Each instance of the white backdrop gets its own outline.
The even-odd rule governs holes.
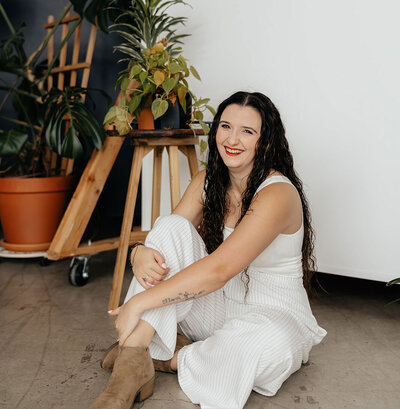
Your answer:
[[[400,2],[392,0],[262,0],[191,0],[193,8],[177,7],[169,9],[176,14],[189,16],[189,20],[184,31],[193,34],[185,41],[184,54],[202,75],[202,82],[190,81],[196,95],[211,97],[211,103],[216,107],[220,101],[236,90],[261,91],[270,97],[281,112],[297,170],[304,183],[311,206],[316,236],[316,252],[319,271],[385,281],[400,276],[400,263],[396,255],[399,250],[400,214],[398,208],[400,201],[399,177],[400,173],[400,83],[399,23]],[[144,165],[143,226],[149,228],[151,195],[151,165]],[[168,190],[168,167],[164,164],[162,215],[170,212]],[[189,182],[189,173],[186,163],[181,159],[182,193]]]

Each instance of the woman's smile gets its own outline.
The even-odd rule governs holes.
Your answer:
[[[224,146],[225,150],[227,155],[232,156],[237,156],[241,154],[244,150],[239,149],[235,149],[228,146]]]

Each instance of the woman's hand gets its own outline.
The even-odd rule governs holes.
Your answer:
[[[131,300],[114,310],[108,311],[109,315],[113,316],[117,316],[115,323],[116,328],[118,332],[119,338],[119,345],[122,346],[138,324],[141,317],[141,313],[137,309],[134,303],[132,298]]]
[[[138,246],[132,250],[131,257],[131,263],[133,272],[136,278],[143,288],[148,289],[155,285],[156,285],[166,278],[170,269],[166,266],[164,257],[156,250],[143,246]]]

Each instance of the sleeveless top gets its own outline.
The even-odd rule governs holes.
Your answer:
[[[287,276],[298,277],[302,277],[302,247],[304,230],[303,221],[300,228],[297,232],[290,234],[279,234],[261,254],[250,264],[249,269],[256,269],[257,271],[278,274],[282,273]],[[288,178],[284,176],[276,175],[268,178],[257,188],[256,193],[273,183],[282,182],[290,184],[294,187]],[[229,227],[225,226],[224,231],[224,240],[232,233],[234,229]]]
[[[279,311],[283,314],[289,314],[309,330],[315,343],[320,342],[327,332],[318,326],[310,307],[308,297],[303,284],[302,257],[302,247],[304,231],[303,221],[299,231],[292,234],[279,234],[248,267],[247,272],[250,278],[247,295],[245,299],[245,280],[241,272],[227,282],[223,288],[223,292],[227,309],[227,315],[233,317],[253,311],[264,314],[271,310]],[[295,188],[288,178],[284,176],[276,175],[268,178],[258,187],[257,192],[273,183],[281,182],[290,184]],[[235,230],[226,226],[224,230],[224,240]]]

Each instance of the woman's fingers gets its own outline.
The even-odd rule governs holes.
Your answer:
[[[165,270],[170,269],[168,269],[164,258],[158,251],[154,250],[154,258],[162,270],[161,271],[165,273]]]
[[[113,316],[117,316],[119,314],[121,307],[119,307],[113,310],[109,310],[108,313],[109,315]]]
[[[147,280],[146,280],[142,277],[137,277],[137,279],[139,283],[143,288],[148,289],[152,288],[152,286],[148,284]]]

